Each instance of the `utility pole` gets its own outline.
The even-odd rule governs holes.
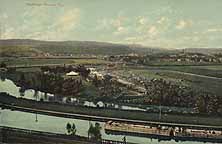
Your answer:
[[[36,115],[35,122],[38,122],[37,111],[36,111]],[[36,103],[38,99],[38,93],[36,96]],[[36,104],[36,108],[37,110],[37,102]]]
[[[161,108],[161,104],[160,102],[159,109],[159,120],[161,120],[161,116],[162,112]]]
[[[36,117],[35,122],[38,122],[37,113],[36,111]]]

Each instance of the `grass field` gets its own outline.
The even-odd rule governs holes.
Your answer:
[[[218,95],[221,95],[222,91],[221,87],[222,83],[222,79],[220,79],[210,78],[210,77],[215,77],[222,78],[222,65],[210,65],[208,66],[154,66],[141,68],[135,67],[127,67],[123,69],[117,70],[113,70],[116,71],[118,75],[119,74],[123,76],[130,76],[130,74],[134,74],[137,76],[139,76],[151,79],[156,78],[161,78],[184,85],[188,85],[192,87],[197,90],[202,90],[211,92]],[[25,66],[36,65],[59,64],[63,65],[64,64],[76,64],[74,65],[82,64],[91,65],[89,64],[96,65],[105,65],[111,62],[100,59],[45,59],[29,59],[25,58],[9,59],[4,59],[0,58],[0,62],[2,61],[6,62],[7,65],[15,66],[16,65],[21,65]],[[27,68],[29,69],[18,69],[18,71],[28,72],[32,71],[36,71],[40,70],[36,68],[31,69]],[[209,77],[205,77],[197,76],[199,75],[207,76],[211,76]],[[186,73],[196,74],[198,74],[196,75],[191,75]]]
[[[171,66],[159,67],[162,69],[171,70],[183,72],[196,74],[201,75],[209,76],[214,77],[222,78],[222,65],[216,65],[212,66],[208,65],[210,66]]]
[[[2,62],[4,61],[7,65],[12,66],[16,66],[21,65],[25,66],[38,65],[57,64],[96,64],[94,65],[101,64],[106,64],[110,62],[100,59],[73,59],[75,58],[71,59],[72,58],[68,59],[56,59],[58,58],[52,59],[43,59],[45,58],[37,59],[20,58],[12,58],[14,59],[9,58],[7,59],[0,59],[0,62]]]
[[[86,65],[93,64],[106,64],[110,63],[110,62],[100,59],[76,59],[72,61],[74,62],[72,63],[79,64],[88,64]]]
[[[116,71],[122,75],[126,75],[135,74],[135,76],[145,77],[146,78],[151,79],[155,78],[159,79],[160,78],[174,82],[178,84],[190,86],[194,89],[197,90],[206,91],[219,95],[221,95],[222,91],[221,87],[222,83],[222,79],[217,79],[209,77],[204,77],[197,75],[192,75],[185,73],[181,73],[186,71],[183,70],[185,69],[191,73],[196,73],[199,67],[194,66],[190,68],[191,67],[183,67],[179,66],[177,67],[154,67],[150,67],[139,69],[141,68],[130,68],[123,70]],[[200,69],[202,70],[201,74],[206,74],[207,68],[219,70],[221,72],[219,69],[222,67],[220,66],[217,68],[216,66],[212,67],[209,67],[205,66],[204,69]]]
[[[222,72],[222,65],[218,65],[214,66],[194,66],[194,68],[208,69],[213,70],[221,70]]]

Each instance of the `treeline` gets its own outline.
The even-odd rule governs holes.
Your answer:
[[[222,115],[222,97],[208,92],[194,90],[191,88],[187,86],[178,85],[171,82],[166,81],[162,79],[153,79],[145,82],[145,87],[147,91],[146,95],[144,98],[135,100],[132,102],[137,103],[139,103],[155,105],[174,106],[179,107],[194,108],[199,113],[209,114],[216,115]]]

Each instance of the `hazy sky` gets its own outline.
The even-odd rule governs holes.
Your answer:
[[[48,40],[87,40],[112,42],[132,44],[132,43],[155,47],[179,48],[190,47],[222,47],[222,0],[0,0],[0,24],[1,28],[0,35],[2,39],[18,38]]]

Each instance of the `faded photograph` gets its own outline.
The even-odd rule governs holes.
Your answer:
[[[217,0],[0,0],[0,143],[5,144],[160,144],[217,144],[222,143],[222,20],[221,16],[222,10],[222,0]]]

